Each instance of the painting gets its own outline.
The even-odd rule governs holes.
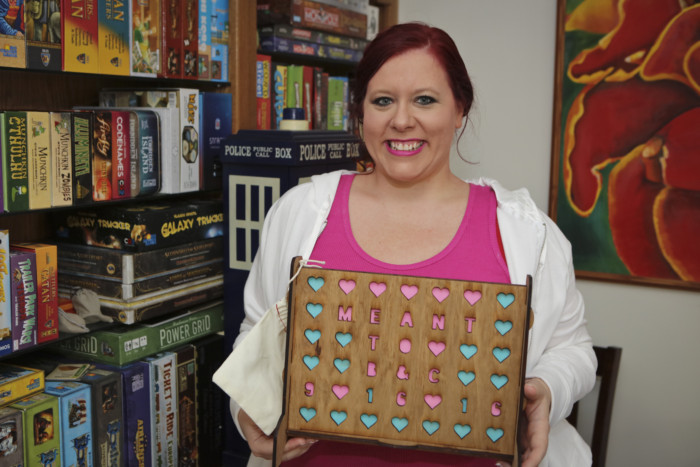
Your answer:
[[[549,213],[572,243],[574,262],[577,277],[700,290],[700,3],[686,0],[558,0],[557,47]]]

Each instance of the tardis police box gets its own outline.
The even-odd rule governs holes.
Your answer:
[[[243,287],[259,244],[265,214],[276,200],[293,186],[309,181],[312,175],[340,169],[355,169],[359,155],[360,139],[346,131],[313,130],[309,131],[255,130],[241,130],[226,139],[221,146],[220,155],[223,170],[225,234],[227,238],[225,254],[226,259],[224,281],[226,318],[225,323],[226,349],[231,349],[243,317]]]
[[[231,297],[234,301],[227,302],[226,310],[242,310],[242,288],[258,247],[265,214],[276,200],[293,186],[309,181],[312,175],[340,169],[355,169],[359,153],[360,139],[344,131],[314,131],[240,130],[237,134],[227,137],[221,149],[221,158],[224,169],[224,213],[226,234],[228,239],[226,252],[228,277],[224,278],[227,293],[233,289],[240,289],[241,296]],[[226,316],[226,334],[236,336],[243,315],[237,317]],[[228,327],[235,323],[235,329]]]

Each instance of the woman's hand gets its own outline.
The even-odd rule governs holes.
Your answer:
[[[525,381],[524,391],[526,402],[525,412],[527,424],[523,434],[522,443],[524,450],[521,457],[522,463],[522,467],[537,467],[546,454],[548,445],[548,438],[550,427],[549,422],[549,418],[551,403],[551,394],[548,386],[540,378],[532,378]]]
[[[240,410],[238,416],[239,424],[253,454],[258,457],[271,460],[273,455],[274,441],[272,437],[266,435],[247,414],[244,410]],[[317,440],[302,438],[289,438],[284,448],[283,462],[289,460],[304,454]]]

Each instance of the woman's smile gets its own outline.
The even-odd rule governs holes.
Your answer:
[[[402,157],[415,155],[420,153],[425,143],[423,140],[390,140],[385,143],[388,152],[392,155]]]

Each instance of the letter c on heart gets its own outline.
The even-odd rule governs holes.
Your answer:
[[[402,406],[402,407],[406,405],[406,393],[404,392],[399,392],[398,394],[397,392],[396,402],[398,406]]]

